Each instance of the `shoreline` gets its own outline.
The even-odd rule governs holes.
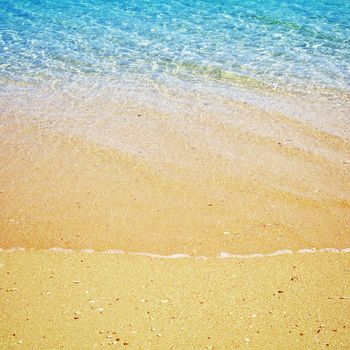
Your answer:
[[[122,348],[160,350],[166,349],[217,350],[236,349],[347,350],[350,343],[349,328],[350,272],[350,185],[347,159],[350,143],[346,140],[284,115],[270,113],[251,105],[227,101],[227,115],[223,117],[205,108],[189,114],[168,114],[134,105],[122,106],[118,119],[82,119],[91,123],[90,133],[74,134],[77,120],[70,119],[67,132],[48,120],[32,119],[17,115],[5,116],[0,139],[0,152],[4,155],[0,171],[0,310],[0,348],[14,350],[19,348],[45,350]],[[107,147],[94,133],[95,128],[114,140],[124,141]]]
[[[4,249],[0,248],[0,252],[8,253],[21,252],[50,252],[68,254],[95,254],[128,255],[135,255],[159,259],[180,259],[184,258],[189,259],[227,259],[231,258],[238,259],[248,259],[268,257],[278,256],[282,255],[301,254],[328,253],[350,253],[350,248],[323,248],[319,249],[311,248],[305,248],[294,251],[289,249],[280,250],[269,253],[257,253],[241,255],[243,254],[220,252],[215,257],[189,255],[184,253],[175,253],[168,255],[161,255],[156,253],[142,252],[128,252],[116,249],[110,249],[103,251],[95,250],[91,248],[76,250],[67,248],[53,247],[46,250],[40,250],[32,248],[30,249],[26,249],[22,247],[12,247],[14,248]]]

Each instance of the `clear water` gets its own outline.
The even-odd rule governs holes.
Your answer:
[[[350,91],[350,2],[341,0],[266,0],[262,1],[232,0],[205,0],[185,1],[163,0],[121,0],[117,1],[97,0],[48,0],[44,1],[16,0],[0,0],[0,73],[2,80],[26,81],[55,80],[60,79],[71,80],[80,79],[82,75],[117,81],[124,80],[129,81],[147,79],[170,80],[173,76],[187,81],[196,80],[219,80],[225,83],[241,83],[254,86],[264,85],[298,89],[311,85]]]
[[[249,219],[244,227],[261,227],[253,221],[262,207],[261,222],[274,220],[286,215],[286,231],[291,232],[289,221],[306,222],[305,227],[311,225],[306,215],[292,212],[297,205],[284,194],[289,192],[296,198],[311,198],[313,206],[326,197],[331,216],[341,200],[345,211],[349,192],[345,180],[349,170],[350,118],[350,0],[0,0],[0,139],[0,143],[18,142],[18,155],[13,154],[14,163],[22,164],[22,143],[30,156],[31,148],[42,151],[44,168],[51,160],[44,147],[51,141],[57,151],[68,138],[60,139],[57,135],[80,136],[95,145],[114,149],[135,157],[135,180],[149,188],[150,207],[164,197],[151,192],[154,187],[143,172],[143,161],[184,187],[184,194],[175,212],[189,208],[187,202],[193,191],[195,198],[215,198],[226,204],[216,223],[225,222],[228,211],[234,216],[247,197],[247,209],[241,210]],[[53,164],[47,181],[59,179],[61,170],[59,162]],[[254,198],[255,182],[266,186],[266,197]],[[244,178],[242,189],[230,190],[231,177]],[[14,176],[13,184],[20,186],[27,182],[25,171]],[[65,196],[59,192],[45,202],[53,213],[57,198]],[[263,113],[257,107],[281,112],[285,116]],[[93,179],[98,172],[92,174],[91,186],[100,186]],[[33,177],[41,166],[38,160],[38,168],[33,163]],[[78,151],[79,142],[67,145]],[[31,132],[37,125],[43,136],[38,132]],[[112,216],[106,212],[107,221],[112,222]],[[67,181],[76,181],[73,174]],[[169,192],[169,201],[176,197]],[[262,229],[259,240],[266,235]],[[237,99],[248,103],[233,103]],[[315,228],[322,227],[322,223],[317,222]],[[237,190],[237,197],[229,198]],[[96,212],[104,212],[96,205]],[[291,208],[291,215],[283,208]],[[191,222],[188,232],[194,229]],[[164,186],[160,179],[159,188]]]
[[[212,103],[211,109],[219,111],[221,102],[215,100],[215,96],[245,100],[312,122],[350,139],[349,121],[350,115],[350,1],[336,0],[190,0],[120,0],[116,1],[100,0],[0,0],[0,113],[4,115],[17,110],[32,116],[60,118],[63,126],[65,116],[75,116],[78,129],[83,123],[79,121],[87,103],[94,107],[92,118],[101,118],[100,107],[119,97],[170,109],[192,109],[193,92],[202,93],[203,100]],[[309,104],[310,97],[320,96],[327,101],[324,105]],[[183,96],[187,90],[190,94],[185,102]]]

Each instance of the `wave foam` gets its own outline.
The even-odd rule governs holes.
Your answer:
[[[246,259],[268,257],[290,254],[298,254],[321,253],[350,253],[350,248],[327,248],[316,249],[314,248],[305,248],[294,251],[289,249],[279,250],[274,252],[268,253],[256,253],[243,255],[241,254],[233,254],[226,252],[220,252],[215,258],[224,259],[229,258]],[[93,249],[89,248],[84,249],[80,250],[76,250],[58,247],[53,247],[46,250],[50,252],[61,253],[69,254],[67,253],[86,253],[90,254],[94,253],[109,254],[121,254],[138,255],[145,256],[153,258],[166,259],[179,259],[186,258],[205,259],[209,259],[209,257],[203,256],[192,256],[188,254],[182,253],[176,253],[169,255],[162,255],[154,253],[142,252],[126,252],[122,250],[115,249],[111,249],[103,251],[97,251]],[[14,247],[9,249],[4,249],[0,248],[0,252],[17,252],[19,251],[23,252],[27,250],[22,247]]]

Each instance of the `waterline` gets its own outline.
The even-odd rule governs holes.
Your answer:
[[[210,259],[209,257],[203,256],[192,256],[188,254],[178,253],[167,255],[163,255],[154,253],[142,252],[126,252],[122,250],[114,249],[99,251],[89,248],[78,250],[69,249],[67,248],[53,247],[46,250],[47,252],[70,254],[71,253],[77,253],[90,254],[95,253],[99,254],[122,255],[136,255],[159,259],[183,259],[187,258],[196,259]],[[229,258],[242,259],[247,259],[269,257],[282,255],[299,254],[322,253],[350,253],[350,248],[323,248],[319,249],[311,248],[303,248],[295,251],[288,249],[284,249],[269,253],[257,253],[241,255],[242,254],[233,254],[225,252],[221,252],[215,257],[218,259],[225,259]],[[14,247],[9,249],[4,249],[0,248],[0,252],[10,253],[17,252],[30,252],[41,251],[43,250],[27,249],[20,247]]]

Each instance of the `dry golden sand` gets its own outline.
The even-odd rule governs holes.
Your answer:
[[[267,112],[253,106],[222,100],[220,112],[196,106],[189,114],[164,112],[138,105],[98,106],[102,118],[96,120],[96,113],[77,120],[63,120],[37,119],[18,114],[3,116],[0,137],[0,248],[25,247],[27,252],[0,252],[0,349],[102,349],[116,347],[143,349],[349,349],[349,254],[335,253],[296,254],[252,259],[214,259],[220,251],[238,254],[267,253],[282,249],[321,248],[345,248],[350,246],[350,143],[344,139],[280,114]],[[41,251],[52,247],[102,250],[119,249],[129,252],[145,252],[167,255],[177,253],[211,257],[207,260],[186,259],[168,260],[126,255],[59,253]],[[110,110],[120,111],[110,119],[102,117]]]
[[[337,349],[349,349],[350,339],[350,262],[348,254],[331,253],[298,254],[252,259],[214,259],[204,260],[188,259],[168,260],[126,255],[37,252],[0,252],[0,308],[1,312],[0,343],[1,349],[169,349]]]

